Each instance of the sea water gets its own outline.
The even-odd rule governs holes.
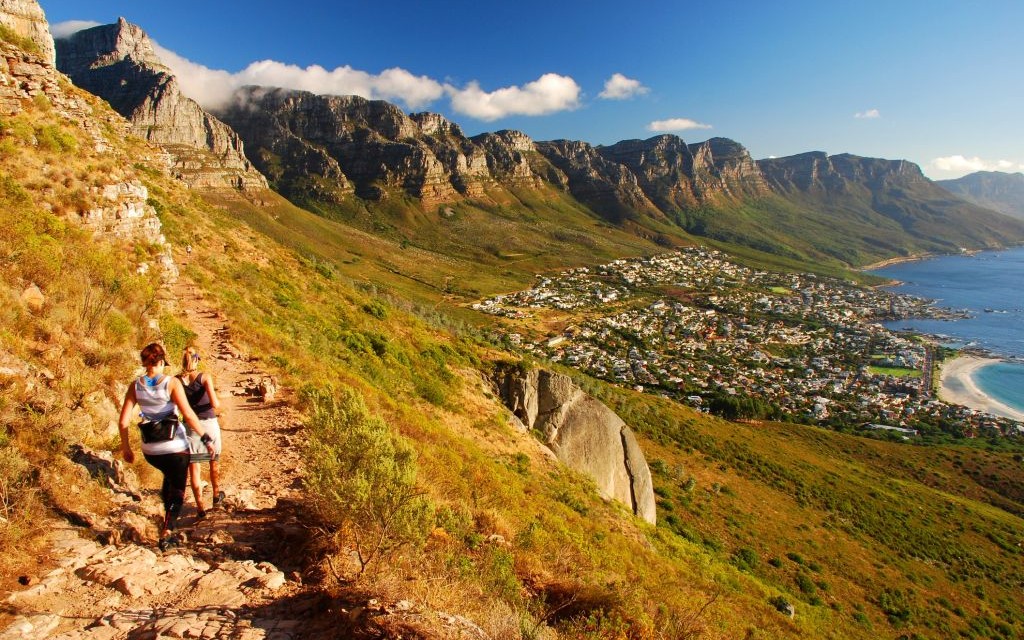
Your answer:
[[[972,346],[1015,360],[986,366],[975,373],[973,379],[982,391],[993,398],[1020,410],[1024,410],[1024,247],[1004,251],[940,257],[898,264],[872,271],[873,274],[900,281],[901,285],[890,289],[897,292],[933,299],[938,306],[968,310],[971,318],[951,321],[915,319],[885,323],[891,329],[910,329],[924,333],[949,337],[947,342],[956,347]]]

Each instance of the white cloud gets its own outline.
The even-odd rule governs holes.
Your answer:
[[[1017,163],[1005,160],[988,161],[976,156],[969,158],[962,155],[954,155],[936,158],[932,161],[932,166],[942,171],[954,172],[963,171],[973,172],[978,171],[1012,171],[1024,168],[1024,164]]]
[[[461,88],[439,82],[426,76],[417,76],[404,69],[394,67],[375,75],[346,65],[330,70],[316,64],[304,68],[271,60],[258,61],[235,73],[210,68],[194,62],[154,43],[157,54],[178,79],[184,93],[207,108],[215,109],[228,103],[238,88],[249,85],[302,90],[321,95],[356,95],[369,99],[379,99],[402,103],[408,109],[421,109],[447,94],[455,111],[483,120],[494,120],[510,115],[541,115],[578,108],[581,91],[579,85],[570,77],[550,73],[520,87],[508,87],[489,92],[484,92],[476,81]]]
[[[646,126],[648,130],[654,132],[664,132],[694,129],[711,129],[713,125],[704,124],[688,118],[672,118],[670,119],[653,121]]]
[[[70,36],[79,31],[101,25],[99,22],[82,20],[70,20],[50,25],[50,29],[52,36],[56,39],[62,39]]]
[[[645,94],[649,92],[649,88],[642,85],[639,80],[629,78],[619,73],[615,73],[605,82],[603,91],[597,97],[610,100],[622,100]]]
[[[871,109],[864,111],[855,113],[853,118],[860,119],[876,119],[881,117],[880,111],[877,109]]]
[[[357,95],[369,99],[378,99],[401,102],[409,109],[420,109],[443,96],[445,90],[440,83],[426,76],[417,76],[401,68],[388,69],[378,74],[371,74],[346,65],[330,70],[318,65],[312,65],[304,68],[271,60],[253,62],[244,69],[235,73],[212,69],[196,63],[154,43],[158,55],[177,77],[185,93],[206,108],[216,108],[227,103],[236,89],[248,85],[256,85],[301,90],[323,95]]]
[[[576,109],[579,105],[581,87],[570,77],[548,72],[539,78],[520,87],[516,86],[502,88],[491,92],[484,92],[476,81],[471,82],[461,89],[450,85],[445,85],[445,90],[448,94],[454,111],[485,121],[491,121],[512,115],[544,115],[557,112]]]
[[[962,155],[953,155],[933,159],[930,164],[931,168],[941,173],[960,176],[979,171],[994,171],[1009,172],[1024,171],[1024,163],[1016,162],[1003,159],[997,160],[987,160],[976,156],[972,157],[966,157]]]

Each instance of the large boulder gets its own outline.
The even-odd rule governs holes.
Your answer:
[[[584,392],[567,376],[543,370],[524,371],[511,368],[500,373],[497,381],[500,394],[506,405],[525,426],[538,432],[560,461],[592,478],[603,496],[624,503],[638,516],[653,525],[657,519],[651,474],[643,453],[632,431],[619,416],[602,403]]]

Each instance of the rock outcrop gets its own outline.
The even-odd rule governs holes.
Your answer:
[[[266,179],[256,171],[245,155],[242,141],[234,131],[202,109],[197,103],[183,94],[174,75],[160,60],[145,32],[121,18],[116,24],[100,26],[80,31],[67,38],[56,40],[57,65],[75,84],[104,99],[131,123],[134,134],[162,147],[171,155],[174,174],[191,186],[214,189],[236,189],[254,191],[267,188]]]
[[[55,60],[54,42],[43,10],[35,0],[0,0],[0,25],[7,28],[14,36],[23,40],[26,46],[22,47],[32,53],[38,54],[42,61],[50,67],[54,66]]]
[[[652,524],[656,522],[656,511],[651,474],[643,453],[631,429],[608,407],[583,391],[566,376],[542,370],[523,372],[516,369],[509,369],[499,373],[497,381],[500,395],[508,408],[528,429],[535,429],[560,461],[592,478],[603,496],[624,503],[638,516]]]
[[[125,135],[128,131],[126,123],[110,110],[96,109],[95,99],[72,87],[57,70],[53,61],[53,42],[41,10],[35,1],[15,2],[0,0],[0,23],[13,31],[12,25],[21,25],[18,32],[26,42],[0,42],[0,115],[15,116],[29,110],[45,109],[53,117],[84,134],[93,144],[81,152],[103,157],[112,152],[107,135]],[[154,245],[154,266],[167,281],[174,281],[178,273],[155,210],[149,203],[147,189],[126,170],[108,176],[110,183],[90,186],[80,206],[69,211],[67,217],[92,232],[97,238],[131,241]],[[46,192],[41,192],[37,206],[54,211],[54,203],[47,199]],[[146,261],[139,266],[147,271],[152,265]],[[130,165],[126,158],[121,165]]]

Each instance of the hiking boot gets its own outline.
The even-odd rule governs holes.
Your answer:
[[[161,551],[166,551],[171,548],[179,546],[181,541],[178,536],[173,534],[168,536],[161,538],[159,542],[159,547]]]
[[[224,491],[219,491],[213,499],[213,504],[216,508],[216,506],[221,506],[225,500],[226,496]]]

